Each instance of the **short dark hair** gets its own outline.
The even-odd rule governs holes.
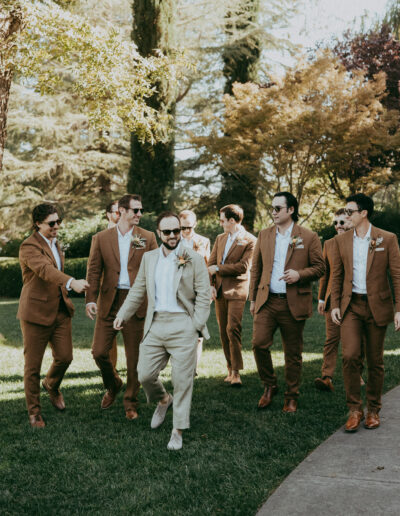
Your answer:
[[[178,220],[179,225],[180,227],[180,220],[179,216],[175,212],[169,211],[164,211],[158,215],[156,222],[156,226],[158,230],[161,221],[165,218],[174,217]]]
[[[293,213],[291,215],[292,221],[297,222],[299,218],[299,207],[298,202],[296,198],[292,193],[285,191],[281,192],[279,192],[274,195],[273,198],[280,197],[285,197],[286,200],[287,208],[289,208],[293,207],[294,209]]]
[[[108,213],[112,213],[112,208],[114,205],[118,205],[118,201],[116,200],[113,201],[107,204],[105,210],[106,214]]]
[[[136,194],[126,194],[120,198],[118,201],[118,207],[121,208],[121,207],[127,210],[130,208],[130,202],[131,200],[135,200],[141,202],[142,202],[142,199],[140,195]]]
[[[346,203],[352,202],[356,202],[357,206],[360,211],[367,210],[368,215],[368,219],[371,217],[374,211],[374,202],[372,198],[362,193],[357,193],[351,195],[346,198]]]
[[[224,214],[227,220],[231,218],[233,218],[237,223],[241,223],[243,219],[244,215],[244,212],[241,206],[236,204],[230,204],[221,208],[219,211]]]
[[[38,230],[37,222],[41,223],[50,215],[54,213],[58,213],[59,211],[56,205],[49,203],[43,203],[34,207],[32,213],[32,230]]]
[[[343,208],[341,208],[337,210],[334,215],[337,216],[343,215],[346,214],[345,209]]]

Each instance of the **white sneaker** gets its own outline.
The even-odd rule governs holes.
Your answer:
[[[172,431],[170,440],[167,446],[168,451],[169,450],[180,450],[182,447],[183,442],[182,435],[175,429],[172,430]]]
[[[158,428],[164,421],[165,419],[166,414],[169,408],[173,402],[173,397],[169,393],[169,398],[168,402],[164,404],[158,403],[154,413],[152,417],[151,424],[151,428],[154,429]]]

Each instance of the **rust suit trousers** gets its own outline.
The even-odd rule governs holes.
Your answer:
[[[287,386],[285,394],[285,399],[297,399],[299,394],[299,387],[301,378],[302,362],[304,320],[299,321],[293,318],[288,306],[287,299],[270,296],[268,300],[254,316],[252,345],[256,363],[261,380],[266,386],[271,386],[276,385],[277,380],[272,361],[270,349],[273,343],[273,337],[276,330],[279,327],[281,334],[283,348],[285,361],[285,379]]]
[[[221,292],[215,303],[216,315],[220,333],[220,337],[228,368],[237,371],[243,369],[241,334],[242,330],[242,318],[246,300],[227,300]]]
[[[94,336],[92,347],[92,354],[101,372],[105,388],[113,393],[119,381],[119,377],[111,360],[110,355],[114,340],[118,332],[113,327],[113,322],[119,309],[122,305],[129,291],[128,289],[118,289],[110,311],[106,318],[98,317],[96,321]],[[122,333],[124,343],[127,366],[127,383],[124,398],[124,406],[125,410],[137,407],[140,384],[138,380],[137,366],[139,353],[139,346],[143,336],[144,322],[144,318],[140,319],[135,315],[128,321],[124,322]]]

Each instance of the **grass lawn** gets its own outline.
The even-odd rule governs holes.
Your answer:
[[[23,356],[20,329],[15,317],[18,300],[1,298],[0,303],[0,515],[41,514],[68,515],[72,514],[187,515],[253,515],[278,485],[305,456],[344,423],[346,415],[342,376],[338,364],[334,394],[316,391],[313,381],[320,373],[324,335],[324,319],[316,314],[306,323],[303,377],[298,414],[283,414],[283,358],[278,336],[272,349],[279,380],[279,392],[269,410],[259,413],[256,408],[262,391],[251,350],[251,318],[246,307],[243,332],[245,366],[242,389],[234,390],[222,381],[226,373],[214,312],[210,316],[209,327],[212,338],[207,342],[194,386],[191,422],[192,428],[184,433],[184,446],[181,452],[169,452],[166,448],[172,425],[171,411],[160,429],[151,431],[150,421],[154,406],[146,406],[142,391],[139,420],[125,420],[121,394],[109,411],[100,411],[100,403],[103,393],[100,375],[90,353],[93,323],[84,317],[83,299],[74,299],[78,311],[73,321],[74,360],[67,372],[62,388],[67,406],[65,413],[57,413],[50,404],[47,394],[42,393],[42,410],[47,426],[43,431],[29,428],[23,392]],[[386,368],[385,391],[400,383],[400,364],[399,337],[390,325],[387,335],[385,361]],[[118,364],[123,380],[126,374],[122,341],[120,341]],[[51,360],[51,354],[48,348],[41,372],[46,372]],[[162,376],[170,390],[170,371],[168,367]]]

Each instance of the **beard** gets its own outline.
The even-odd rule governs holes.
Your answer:
[[[163,245],[169,250],[173,250],[177,248],[180,242],[180,238],[176,240],[176,244],[172,246],[172,244],[171,246],[168,242],[164,242],[163,240]]]

